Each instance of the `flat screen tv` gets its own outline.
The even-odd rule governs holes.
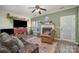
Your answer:
[[[14,21],[14,27],[27,27],[27,21],[15,20]]]
[[[1,34],[2,33],[5,32],[9,34],[14,34],[14,29],[0,29]]]

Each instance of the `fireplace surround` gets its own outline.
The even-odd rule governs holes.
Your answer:
[[[41,28],[41,34],[48,33],[52,30],[54,29],[54,25],[50,24],[44,24],[46,25],[42,25]]]

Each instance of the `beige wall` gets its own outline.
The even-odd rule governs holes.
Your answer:
[[[14,23],[10,22],[11,21],[6,18],[6,12],[0,11],[0,29],[9,28],[13,28],[13,24]]]
[[[28,17],[16,14],[17,13],[10,12],[6,11],[8,12],[4,11],[0,11],[0,29],[11,28],[13,28],[13,20],[11,19],[12,20],[8,19],[7,20],[6,14],[9,13],[13,16],[15,16],[21,18],[25,18],[25,19],[27,22],[27,28],[31,27],[31,21],[29,17],[28,19]]]

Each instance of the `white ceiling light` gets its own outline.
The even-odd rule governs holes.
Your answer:
[[[39,12],[40,10],[41,9],[36,9],[36,12]]]

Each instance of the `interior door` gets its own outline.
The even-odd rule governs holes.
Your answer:
[[[68,16],[62,16],[60,19],[60,37],[61,39],[65,39],[71,41],[75,41],[75,15],[70,15]]]

